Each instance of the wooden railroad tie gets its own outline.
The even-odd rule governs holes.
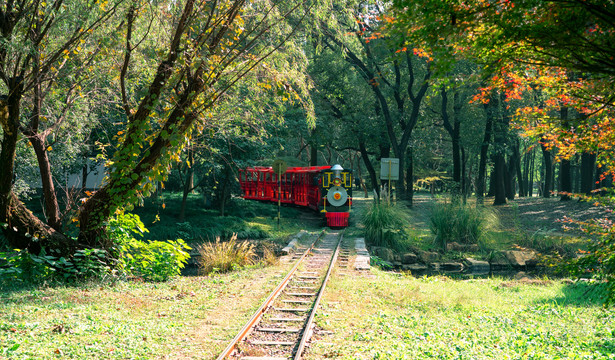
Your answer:
[[[297,328],[257,328],[258,331],[266,332],[285,333],[297,333],[301,331],[301,329]]]

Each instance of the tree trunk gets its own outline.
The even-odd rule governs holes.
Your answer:
[[[516,165],[514,156],[509,158],[505,173],[505,187],[506,199],[513,201],[515,196],[516,191],[515,186],[515,169]]]
[[[528,187],[527,186],[528,192],[528,196],[531,197],[533,196],[534,185],[535,165],[535,160],[536,156],[535,154],[535,150],[534,147],[531,151],[529,170]]]
[[[398,199],[408,200],[407,195],[405,181],[406,174],[403,169],[406,169],[406,152],[402,151],[398,156],[399,162],[399,175],[398,180],[394,183],[396,183],[395,189]],[[389,194],[391,201],[392,199],[391,194]]]
[[[54,252],[58,255],[64,255],[73,254],[77,244],[63,234],[44,223],[34,216],[16,196],[11,193],[9,201],[10,209],[10,217],[7,228],[2,231],[12,247],[22,249],[27,249],[33,253],[37,253],[44,247]]]
[[[476,188],[477,204],[482,205],[484,202],[485,184],[487,161],[489,145],[491,141],[492,132],[493,124],[493,118],[490,109],[491,105],[486,103],[485,108],[487,114],[484,135],[483,140],[481,145],[480,156],[479,169],[478,171]]]
[[[220,210],[219,215],[221,216],[225,216],[225,210],[227,198],[229,190],[230,181],[229,176],[230,178],[230,166],[226,165],[225,166],[225,172],[224,176],[222,192],[220,202]]]
[[[572,193],[571,165],[570,160],[564,159],[561,160],[559,176],[560,174],[560,201],[566,201],[571,200],[570,193]]]
[[[461,167],[460,144],[460,114],[461,106],[458,92],[455,92],[453,98],[453,121],[451,121],[448,111],[448,94],[445,87],[442,85],[441,92],[441,114],[444,128],[448,133],[451,138],[452,146],[453,179],[454,187],[452,190],[454,197],[459,195],[461,191]]]
[[[45,203],[45,214],[48,225],[57,230],[61,229],[60,211],[59,209],[58,200],[53,181],[50,163],[45,146],[45,141],[40,134],[33,134],[29,136],[29,140],[37,157]]]
[[[579,154],[575,154],[574,160],[574,164],[572,170],[572,174],[573,192],[577,194],[581,193],[581,177],[580,158]]]
[[[466,165],[467,161],[465,149],[462,145],[461,147],[461,159],[462,157],[461,163],[462,167],[461,176],[461,190],[463,203],[465,206],[467,199],[467,193],[468,191],[467,186],[467,182]]]
[[[8,98],[4,97],[0,98],[0,124],[3,130],[3,134],[2,145],[0,149],[0,179],[0,222],[10,224],[12,189],[14,175],[15,161],[18,137],[19,105],[21,96],[14,91]]]
[[[409,200],[410,205],[412,205],[413,199],[413,176],[414,178],[413,171],[413,151],[412,147],[408,147],[407,151],[408,163],[407,168],[406,179],[408,186],[406,193],[406,199]]]
[[[571,163],[569,159],[562,159],[560,165],[559,178],[560,182],[559,186],[560,196],[560,201],[567,201],[571,199],[569,194],[572,193],[572,184]],[[562,123],[562,127],[566,130],[569,130],[568,109],[565,105],[560,108],[560,118]]]
[[[596,153],[583,152],[581,158],[581,187],[580,192],[589,195],[594,188],[594,173],[596,158]]]
[[[489,186],[487,192],[487,197],[494,197],[495,195],[495,189],[496,185],[495,183],[496,179],[495,174],[495,156],[492,157],[492,162],[494,166],[489,175]]]
[[[494,205],[499,205],[506,204],[507,200],[506,187],[509,182],[509,176],[507,176],[507,167],[505,157],[507,146],[507,141],[506,136],[508,128],[508,114],[504,106],[504,94],[499,92],[497,108],[500,116],[496,117],[494,121],[494,150],[495,154],[494,159]]]
[[[194,189],[194,149],[189,147],[188,152],[189,163],[186,172],[186,179],[183,185],[183,189],[182,200],[180,209],[179,220],[180,222],[184,222],[188,196]]]
[[[317,166],[318,162],[317,157],[318,159],[318,152],[317,145],[313,144],[310,144],[310,166]]]
[[[380,188],[377,176],[374,168],[369,159],[364,140],[360,138],[359,143],[359,147],[362,159],[365,165],[370,177],[371,182],[375,192],[378,199],[380,198]]]
[[[82,194],[85,193],[87,183],[87,179],[89,175],[89,170],[87,160],[86,158],[84,165],[82,167],[82,179],[81,190],[80,190]]]
[[[523,169],[524,169],[522,182],[523,180],[523,189],[524,191],[522,195],[521,193],[521,189],[519,196],[521,197],[530,196],[532,195],[528,195],[531,193],[530,188],[529,176],[530,168],[530,158],[533,154],[533,150],[532,150],[528,152],[526,148],[526,151],[523,158]]]
[[[553,185],[552,181],[553,177],[553,166],[552,161],[551,152],[543,143],[547,140],[542,139],[541,143],[541,147],[543,158],[544,174],[542,192],[542,196],[545,198],[549,198],[553,189]]]
[[[179,221],[184,223],[185,219],[185,215],[187,203],[187,199],[189,194],[192,190],[191,184],[187,179],[185,183],[184,184],[182,194],[182,198],[179,216]],[[188,169],[192,176],[192,168]]]
[[[514,161],[514,165],[516,173],[517,181],[519,188],[519,196],[525,196],[526,191],[525,188],[525,184],[523,175],[522,171],[521,160],[520,148],[519,139],[517,138],[514,144],[514,150],[513,148],[514,153],[513,157]]]
[[[502,205],[507,203],[506,190],[505,192],[506,170],[506,164],[505,159],[503,154],[499,153],[494,156],[494,174],[492,175],[494,179],[494,195],[495,197],[493,205]]]
[[[70,239],[41,221],[28,210],[12,191],[12,185],[14,180],[15,158],[19,133],[20,103],[22,96],[22,79],[12,77],[9,81],[9,95],[0,97],[0,124],[3,130],[2,146],[0,152],[0,202],[0,222],[7,225],[0,227],[12,248],[28,249],[36,254],[42,246],[58,249],[67,255],[75,245]]]

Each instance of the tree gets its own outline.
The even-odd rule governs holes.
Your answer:
[[[69,116],[69,109],[80,96],[81,75],[87,70],[99,49],[92,34],[101,30],[103,24],[114,16],[122,2],[113,2],[104,6],[94,2],[21,0],[5,2],[0,8],[1,29],[0,62],[0,92],[5,94],[0,100],[0,121],[3,131],[2,148],[0,152],[0,166],[3,170],[0,176],[0,222],[6,224],[4,233],[15,246],[34,245],[35,251],[39,244],[32,244],[29,239],[39,237],[44,238],[55,247],[65,247],[70,244],[65,237],[57,231],[61,228],[60,213],[48,155],[51,148],[47,140],[52,133],[60,133]],[[47,223],[41,221],[30,213],[12,191],[17,146],[22,135],[26,138],[36,154],[44,192]],[[67,84],[67,74],[71,74],[72,83]],[[85,53],[84,48],[91,45],[90,51]],[[29,113],[23,111],[23,107],[31,109]]]
[[[2,117],[3,139],[0,161],[3,171],[0,180],[0,221],[9,224],[4,232],[14,245],[25,247],[32,243],[28,234],[38,237],[42,245],[67,251],[76,246],[92,246],[110,248],[114,242],[105,235],[105,223],[117,209],[133,203],[137,197],[150,193],[153,182],[163,180],[182,149],[194,133],[198,133],[212,123],[212,111],[229,90],[247,74],[262,65],[264,60],[292,37],[309,8],[305,3],[289,4],[282,2],[230,0],[213,2],[192,0],[151,3],[138,1],[109,3],[68,1],[43,2],[22,0],[18,2],[7,2],[1,9],[3,45],[0,55],[1,76],[8,94],[3,103],[6,115]],[[95,46],[109,42],[102,55],[115,58],[117,65],[108,74],[107,86],[117,86],[118,101],[124,116],[115,140],[117,146],[107,145],[107,150],[114,150],[108,161],[109,174],[106,183],[83,203],[79,211],[79,238],[77,244],[38,220],[12,193],[12,177],[21,111],[21,102],[24,94],[36,94],[38,76],[45,70],[54,79],[53,67],[66,56],[78,51],[87,35],[96,37],[106,21],[113,22],[123,35],[121,43],[105,38]],[[46,39],[59,46],[46,48],[49,53],[37,61],[32,48]],[[37,28],[40,9],[49,5],[52,9]],[[34,27],[42,30],[34,42],[30,38]],[[66,31],[58,19],[74,25]],[[91,72],[106,70],[95,67]],[[19,51],[20,44],[27,50]],[[165,39],[164,29],[170,36]]]
[[[413,179],[412,154],[409,145],[413,131],[422,113],[422,104],[430,85],[431,71],[427,54],[420,52],[415,53],[399,46],[399,41],[393,38],[382,37],[379,28],[386,21],[385,14],[379,3],[372,4],[359,4],[348,13],[347,17],[343,17],[332,24],[328,22],[321,22],[322,32],[321,40],[323,47],[334,53],[341,54],[343,58],[363,80],[365,86],[371,90],[375,99],[374,110],[379,118],[388,138],[388,142],[395,156],[399,158],[400,174],[396,187],[401,197],[412,201],[412,183]]]
[[[578,111],[583,119],[572,119],[594,130],[586,133],[581,127],[575,127],[579,130],[562,151],[558,142],[559,156],[565,158],[571,154],[565,152],[573,147],[595,151],[594,141],[599,139],[600,147],[609,149],[603,152],[597,152],[603,164],[615,164],[609,135],[614,126],[613,115],[613,77],[615,73],[615,51],[612,46],[615,29],[615,7],[611,1],[604,0],[502,1],[487,2],[479,0],[432,0],[417,2],[397,0],[392,7],[393,29],[406,36],[409,42],[422,46],[432,53],[435,60],[434,68],[445,71],[459,58],[476,62],[492,73],[507,72],[511,64],[525,64],[528,83],[535,81],[541,82],[540,73],[561,73],[564,80],[551,81],[548,85],[557,94],[562,105]],[[560,122],[551,132],[568,133],[568,129],[563,129]],[[548,121],[544,123],[555,126],[555,122]]]

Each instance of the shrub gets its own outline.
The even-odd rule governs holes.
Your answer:
[[[109,234],[117,245],[116,249],[119,269],[123,271],[129,276],[133,276],[152,281],[165,281],[174,276],[179,275],[187,262],[189,255],[186,251],[192,249],[181,239],[164,241],[152,240],[148,241],[136,239],[134,235],[141,235],[148,232],[138,215],[119,212],[109,223]]]
[[[201,244],[197,249],[200,255],[199,266],[201,270],[205,275],[213,272],[218,272],[222,273],[230,271],[236,268],[254,264],[256,259],[255,246],[248,241],[238,242],[236,234],[228,241],[221,242],[219,237],[213,242]]]
[[[15,250],[11,252],[0,253],[0,276],[3,280],[34,283],[41,283],[45,281],[71,281],[87,279],[94,277],[103,277],[113,272],[107,262],[107,252],[100,249],[81,249],[71,256],[67,257],[59,257],[47,254],[44,247],[39,254],[32,254],[25,250]]]
[[[577,225],[584,232],[591,237],[588,240],[588,247],[586,251],[579,250],[579,256],[569,261],[565,264],[565,268],[574,276],[578,278],[585,278],[590,277],[596,280],[595,285],[591,289],[600,293],[605,306],[613,306],[615,303],[615,223],[612,218],[613,210],[615,207],[615,190],[611,189],[603,190],[603,194],[590,196],[582,195],[574,195],[583,200],[592,202],[595,206],[602,206],[612,215],[601,218],[597,218],[586,221],[573,220],[567,217],[566,222]]]
[[[363,216],[363,223],[365,227],[365,236],[367,241],[374,246],[380,246],[398,249],[402,241],[407,235],[403,226],[408,222],[407,216],[403,209],[397,205],[391,205],[385,202],[374,201],[367,209]]]
[[[145,279],[151,281],[166,281],[171,277],[179,275],[187,260],[190,256],[185,250],[191,249],[182,239],[163,241],[142,241],[132,238],[119,246],[120,250],[120,256],[119,261],[123,270],[129,275]]]
[[[25,250],[15,250],[8,252],[0,252],[0,280],[36,283],[47,281],[62,281],[69,282],[94,278],[116,277],[120,275],[134,276],[153,281],[165,281],[171,277],[180,274],[190,255],[185,251],[190,249],[183,240],[179,239],[174,241],[150,241],[138,240],[134,237],[147,232],[138,215],[119,213],[108,222],[108,235],[116,245],[110,253],[105,250],[93,248],[80,249],[70,256],[57,256],[42,249],[39,254],[32,254]]]
[[[497,221],[497,217],[491,212],[484,208],[473,208],[467,205],[446,203],[448,204],[437,205],[433,208],[430,217],[430,229],[434,236],[434,241],[445,250],[448,243],[453,241],[465,244],[476,244],[483,238],[487,231]]]

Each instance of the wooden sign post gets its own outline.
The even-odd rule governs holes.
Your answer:
[[[277,174],[278,178],[278,229],[280,226],[280,222],[281,214],[280,216],[281,198],[281,175],[285,173],[287,168],[287,164],[282,160],[278,159],[273,162],[273,163],[272,167],[275,174]]]
[[[399,158],[381,158],[381,165],[380,180],[387,180],[388,184],[387,202],[390,204],[391,192],[391,182],[394,181],[399,180]]]

